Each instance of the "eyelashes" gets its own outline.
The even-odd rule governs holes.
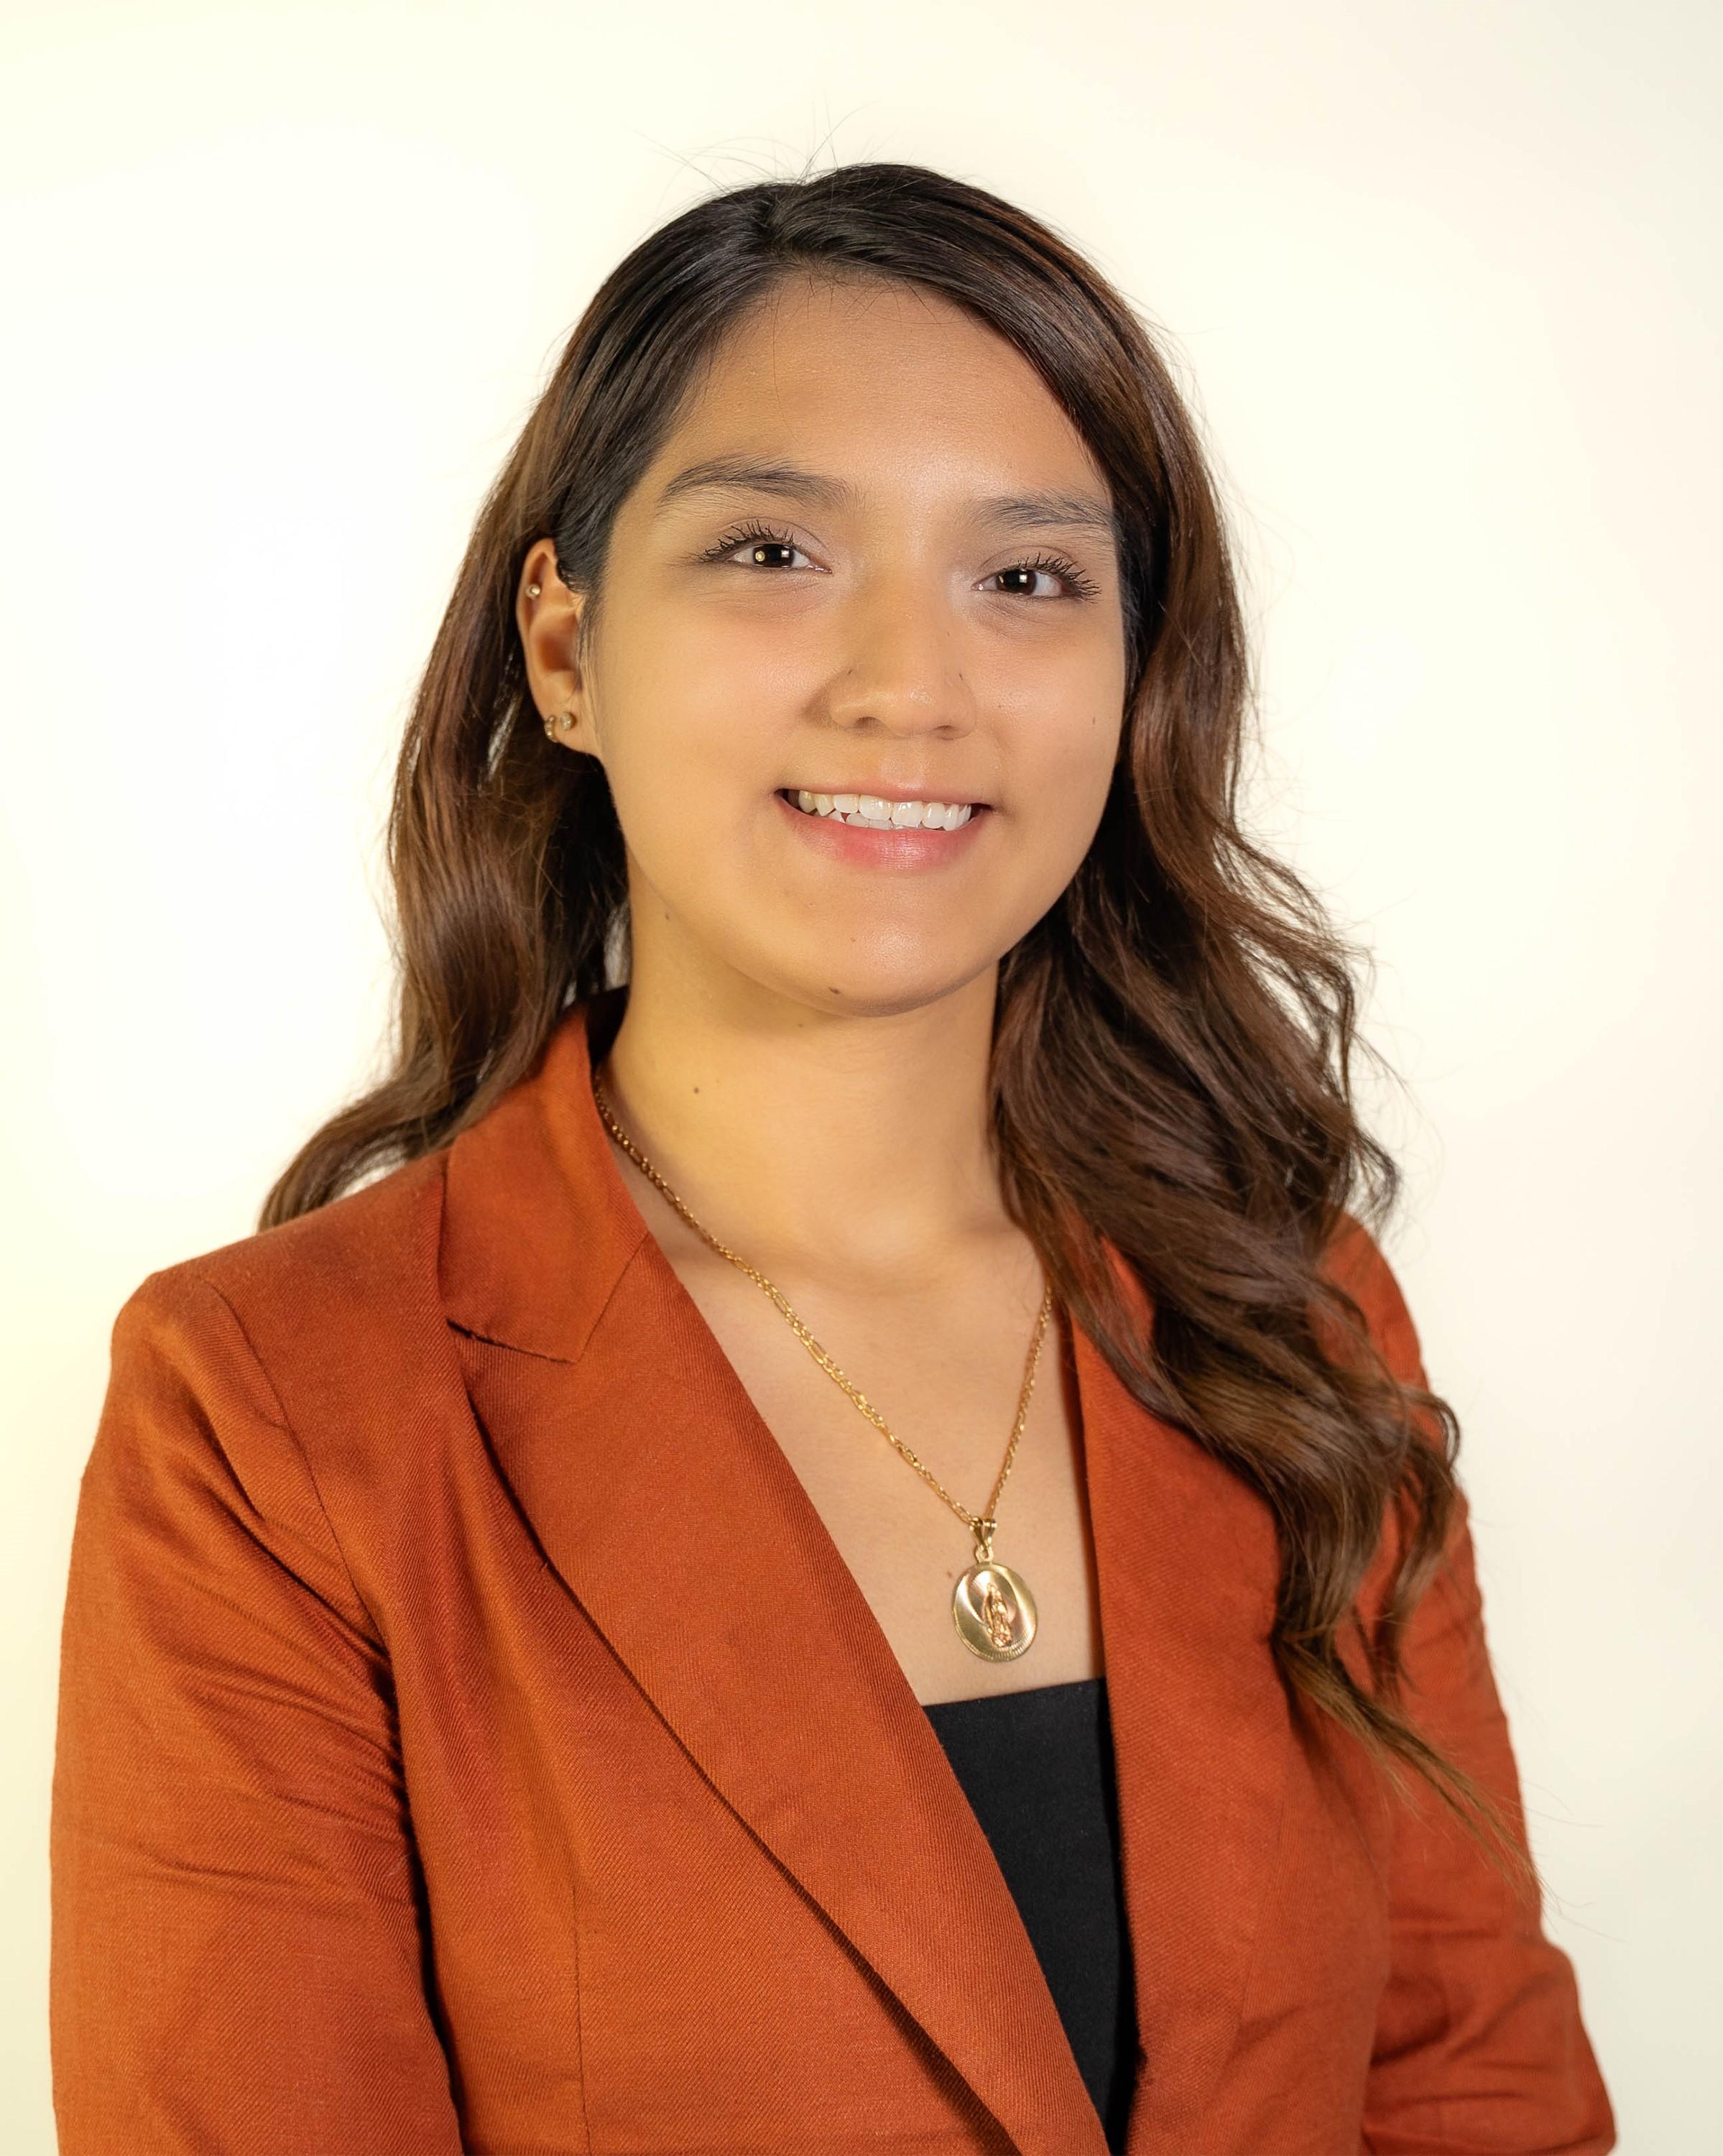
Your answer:
[[[1044,552],[992,573],[1001,577],[1023,572],[1040,572],[1058,576],[1066,585],[1070,597],[1082,598],[1095,595],[1100,588],[1067,558],[1055,553]],[[754,522],[736,527],[698,557],[701,563],[715,563],[745,544],[782,547],[793,552],[801,551],[788,535]],[[1005,596],[1033,596],[1007,593]]]

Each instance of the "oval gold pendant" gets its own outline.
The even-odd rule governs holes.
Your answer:
[[[972,1566],[957,1581],[953,1595],[953,1614],[959,1636],[973,1654],[989,1661],[1016,1659],[1030,1646],[1038,1625],[1034,1599],[1024,1579],[1011,1568],[993,1559]]]

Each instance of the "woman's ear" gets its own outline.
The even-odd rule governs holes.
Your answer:
[[[560,577],[554,542],[547,536],[536,542],[523,561],[516,599],[516,614],[530,692],[551,740],[602,758],[588,689],[577,661],[578,634],[586,595],[572,592]]]

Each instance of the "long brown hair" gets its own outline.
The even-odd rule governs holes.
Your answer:
[[[424,672],[399,756],[388,832],[399,989],[392,1070],[310,1137],[268,1194],[264,1228],[322,1206],[361,1178],[446,1145],[534,1068],[567,1005],[607,989],[627,932],[624,846],[602,765],[547,742],[528,693],[514,604],[524,554],[549,534],[566,583],[586,593],[582,644],[598,624],[613,520],[682,411],[721,338],[788,277],[888,279],[933,290],[988,326],[1031,362],[1110,480],[1120,536],[1127,685],[1120,754],[1095,840],[1065,893],[1001,962],[990,1091],[1005,1197],[1065,1304],[1136,1395],[1260,1491],[1274,1512],[1282,1562],[1272,1646],[1292,1697],[1356,1738],[1399,1790],[1411,1766],[1522,1885],[1536,1875],[1488,1792],[1425,1740],[1400,1708],[1399,1631],[1438,1564],[1454,1513],[1459,1424],[1446,1401],[1388,1373],[1357,1303],[1324,1263],[1348,1220],[1381,1223],[1397,1199],[1400,1171],[1353,1112],[1351,1067],[1356,1051],[1356,950],[1333,932],[1311,890],[1247,838],[1236,815],[1241,752],[1255,694],[1226,520],[1195,423],[1149,330],[1097,270],[1046,225],[983,189],[919,166],[867,162],[718,192],[649,235],[597,290],[483,507]],[[1399,1523],[1398,1561],[1356,1681],[1340,1650],[1385,1522]],[[1153,1297],[1152,1339],[1144,1339],[1101,1244],[1108,1238]]]

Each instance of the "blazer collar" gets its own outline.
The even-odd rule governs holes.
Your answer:
[[[833,1540],[623,1183],[592,1094],[592,1005],[565,1012],[537,1067],[449,1147],[439,1271],[445,1315],[460,1328],[558,1365],[557,1411],[511,1416],[490,1433],[500,1463],[550,1563],[718,1792],[849,1939],[1027,2156],[1105,2156],[1105,2140],[1016,1903],[924,1711]],[[1080,1327],[1072,1329],[1096,1560],[1141,2051],[1127,2156],[1189,2149],[1235,2037],[1257,1917],[1273,1862],[1290,1748],[1288,1704],[1267,1646],[1278,1565],[1272,1518],[1261,1500],[1190,1440],[1143,1409]],[[651,1551],[696,1553],[707,1593],[697,1639],[666,1621],[664,1568],[642,1560]],[[1146,1319],[1152,1307],[1120,1265]]]

